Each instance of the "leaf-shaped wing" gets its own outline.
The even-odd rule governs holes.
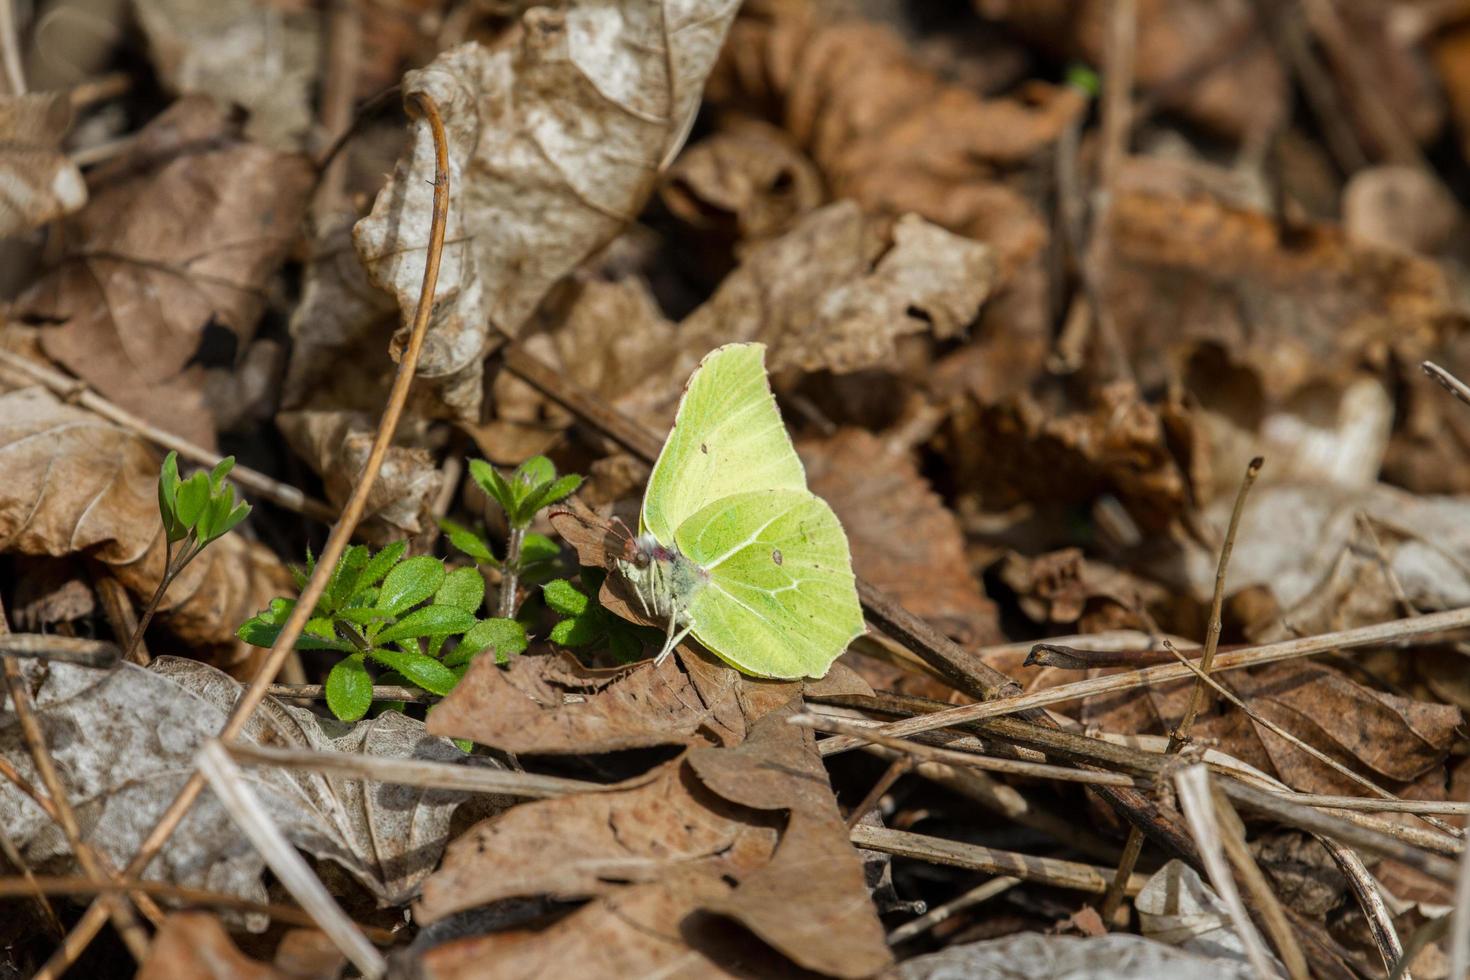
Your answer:
[[[683,523],[706,505],[745,491],[785,489],[806,491],[805,473],[780,416],[766,376],[763,344],[730,344],[708,353],[687,383],[674,424],[650,476],[641,514],[641,530],[651,532],[660,543],[668,546]]]
[[[777,678],[820,677],[865,627],[854,582],[847,539],[841,525],[825,501],[804,490],[765,490],[736,494],[702,508],[679,527],[676,544],[682,553],[707,571],[710,579],[691,599],[688,611],[696,638],[710,650],[748,674]]]

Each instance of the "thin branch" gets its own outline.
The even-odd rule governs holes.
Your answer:
[[[434,703],[441,700],[440,696],[415,688],[393,685],[373,685],[371,697],[373,701],[402,701],[410,703]],[[273,684],[268,687],[267,694],[275,698],[324,700],[326,696],[324,684]]]
[[[1310,975],[1305,957],[1285,912],[1249,849],[1244,826],[1239,816],[1217,785],[1213,785],[1206,776],[1224,852],[1236,874],[1242,881],[1279,957],[1285,965],[1291,980],[1309,980]]]
[[[349,960],[368,978],[382,977],[387,972],[387,962],[339,906],[300,854],[277,826],[221,743],[211,738],[200,751],[196,759],[197,768],[215,795],[239,828],[250,840],[282,885],[313,918],[317,925]]]
[[[1449,945],[1450,977],[1465,977],[1470,967],[1470,847],[1467,847],[1460,860],[1455,886]]]
[[[923,915],[894,929],[886,938],[887,945],[895,946],[924,933],[962,911],[1005,892],[1021,882],[1019,878],[1008,876],[998,876],[990,879],[957,897],[934,908]]]
[[[2,633],[0,637],[0,653],[6,656],[57,661],[90,668],[109,669],[120,660],[120,651],[115,643],[49,634],[28,634]]]
[[[568,778],[421,760],[369,756],[356,753],[326,752],[275,748],[245,743],[235,743],[227,746],[231,757],[243,763],[335,774],[427,789],[453,790],[541,799],[584,793],[607,791],[619,787]]]
[[[64,400],[73,402],[163,448],[176,451],[180,457],[212,470],[223,458],[219,455],[150,424],[92,391],[85,383],[71,378],[12,351],[0,350],[0,362],[45,387]],[[284,508],[324,522],[331,522],[336,516],[335,510],[325,503],[308,497],[301,491],[252,469],[237,464],[226,477],[258,497],[269,500]]]
[[[424,279],[409,341],[402,354],[394,381],[369,454],[352,494],[318,558],[316,568],[258,672],[235,705],[220,736],[221,742],[232,743],[241,733],[290,654],[360,520],[407,400],[427,332],[441,261],[449,202],[449,169],[447,143],[442,117],[436,104],[427,95],[415,94],[411,103],[430,123],[436,152],[436,166],[432,224],[426,256]],[[139,877],[170,838],[205,784],[198,772],[194,772],[145,840],[125,871],[129,877]],[[37,980],[55,980],[71,964],[100,929],[103,919],[96,902],[68,935],[68,940],[37,975]]]
[[[1425,361],[1420,363],[1423,372],[1442,386],[1465,405],[1470,406],[1470,387],[1446,369],[1430,361]]]
[[[1403,947],[1395,930],[1392,914],[1387,908],[1377,884],[1356,852],[1328,836],[1313,835],[1325,848],[1344,875],[1364,914],[1371,935],[1386,969],[1391,971],[1403,954]]]
[[[10,94],[17,97],[27,94],[23,60],[21,53],[16,13],[17,0],[0,0],[0,60],[3,60],[5,74]]]
[[[1113,869],[1064,860],[1020,854],[903,831],[860,825],[850,830],[850,842],[859,847],[929,862],[1013,877],[1050,886],[1097,894],[1101,894],[1107,887]],[[1136,894],[1147,881],[1146,875],[1136,874],[1128,884],[1128,894]]]
[[[152,660],[144,638],[138,632],[138,620],[131,597],[126,588],[111,572],[107,566],[95,559],[88,559],[87,566],[94,589],[100,599],[105,616],[115,638],[125,641],[137,634],[136,641],[131,643],[132,661],[144,667]]]
[[[910,757],[900,754],[891,760],[889,765],[881,776],[870,788],[863,798],[851,811],[844,820],[849,829],[861,822],[879,803],[883,797],[901,777],[914,769],[914,760]]]

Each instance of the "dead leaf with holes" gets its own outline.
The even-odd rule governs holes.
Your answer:
[[[405,75],[405,97],[421,92],[435,99],[444,119],[451,164],[449,222],[432,319],[417,373],[437,387],[446,413],[461,420],[479,421],[481,360],[492,332],[514,336],[552,286],[635,218],[656,186],[659,165],[678,146],[699,103],[703,84],[738,5],[734,0],[705,0],[681,6],[666,2],[632,5],[599,0],[563,8],[534,7],[522,13],[517,28],[493,50],[472,42],[446,52],[427,67]],[[356,232],[357,248],[375,281],[396,296],[404,322],[397,341],[404,344],[423,279],[431,209],[434,154],[429,124],[419,121],[412,144]]]
[[[216,430],[202,399],[204,368],[192,363],[211,322],[227,328],[242,346],[250,341],[265,304],[264,288],[297,237],[298,222],[314,177],[308,160],[240,140],[222,112],[201,96],[178,101],[143,130],[120,157],[93,174],[91,202],[65,225],[67,250],[60,264],[19,296],[11,313],[57,324],[41,333],[45,353],[115,402],[156,425],[205,446],[214,446]]]
[[[6,189],[0,201],[0,238],[14,236],[81,209],[87,202],[87,188],[79,170],[62,150],[61,143],[72,121],[72,106],[67,93],[37,93],[24,95],[0,97],[0,169]]]
[[[44,735],[88,839],[117,866],[124,866],[193,771],[195,755],[207,740],[216,737],[241,692],[240,683],[198,661],[164,657],[146,669],[127,662],[108,672],[52,663],[47,671],[32,660],[25,667]],[[384,904],[404,903],[432,868],[448,835],[451,816],[464,795],[273,767],[249,767],[245,776],[285,835],[299,848],[340,865]],[[451,742],[426,735],[420,722],[391,711],[349,727],[268,698],[252,716],[242,737],[249,743],[446,763],[467,759]],[[180,884],[264,901],[263,861],[212,794],[203,795],[150,868],[150,876]],[[33,868],[72,866],[65,839],[50,818],[8,782],[0,786],[0,814],[8,834]],[[38,781],[13,713],[0,714],[0,752],[32,782]]]
[[[163,570],[165,543],[156,500],[160,456],[137,435],[84,410],[65,404],[43,389],[27,388],[0,395],[0,462],[7,477],[0,485],[0,550],[24,554],[61,556],[81,553],[104,563],[141,603],[153,594]],[[238,642],[234,630],[274,597],[291,592],[291,576],[270,550],[233,532],[215,542],[177,577],[160,604],[159,621],[187,645],[214,648],[219,665],[248,672],[261,654]]]

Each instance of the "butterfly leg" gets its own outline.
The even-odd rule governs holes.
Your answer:
[[[678,645],[692,631],[692,624],[685,627],[676,634],[674,631],[676,619],[671,616],[669,622],[669,627],[664,646],[653,662],[656,667],[661,664]]]

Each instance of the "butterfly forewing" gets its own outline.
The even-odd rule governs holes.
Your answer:
[[[706,505],[680,525],[675,535],[678,549],[708,573],[708,582],[693,596],[689,608],[695,637],[707,648],[746,673],[775,678],[821,677],[864,627],[845,534],[827,503],[802,488],[738,493]]]
[[[651,532],[662,545],[671,545],[679,526],[707,505],[743,491],[778,489],[806,490],[805,473],[778,412],[766,375],[763,344],[731,344],[708,353],[690,379],[680,403],[675,422],[650,476],[641,514],[642,530]]]

